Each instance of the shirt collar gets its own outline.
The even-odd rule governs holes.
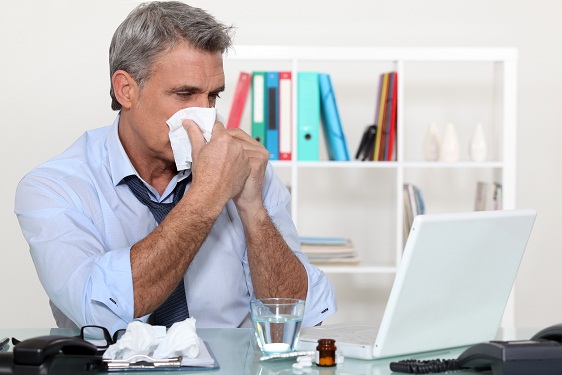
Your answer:
[[[107,145],[111,177],[114,186],[116,186],[122,181],[124,177],[131,175],[136,175],[144,182],[135,169],[124,149],[118,134],[118,130],[120,114],[118,113],[110,129],[107,140]],[[191,170],[184,170],[179,172],[171,181],[172,189],[175,187],[176,183],[186,178],[190,175]]]
[[[110,129],[107,140],[108,157],[110,166],[111,176],[114,186],[118,185],[124,177],[131,175],[138,175],[138,174],[127,155],[120,141],[118,133],[118,127],[120,116],[118,113]]]

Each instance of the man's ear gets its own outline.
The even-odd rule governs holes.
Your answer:
[[[123,108],[127,109],[131,108],[134,97],[138,91],[138,86],[135,80],[131,76],[130,74],[123,70],[117,70],[112,77],[112,83],[115,96],[117,100]]]

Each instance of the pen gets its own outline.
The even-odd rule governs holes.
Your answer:
[[[3,338],[0,342],[0,351],[4,349],[8,344],[9,343],[9,339],[10,338],[7,337]]]

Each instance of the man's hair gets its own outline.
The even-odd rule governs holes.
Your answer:
[[[186,42],[198,50],[208,52],[219,52],[224,53],[232,44],[232,37],[233,27],[224,25],[203,10],[177,1],[161,2],[155,1],[141,4],[134,9],[120,25],[115,32],[112,39],[109,51],[110,79],[117,70],[123,70],[129,73],[141,88],[151,74],[155,60],[164,52],[173,48],[176,43]],[[110,94],[112,102],[111,106],[113,110],[121,110],[121,105],[117,100],[111,83]]]

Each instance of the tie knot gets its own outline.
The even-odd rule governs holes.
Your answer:
[[[191,175],[177,183],[172,193],[173,195],[173,203],[162,203],[153,201],[150,197],[150,194],[148,189],[138,176],[135,175],[125,176],[121,182],[127,185],[136,198],[150,210],[159,225],[163,219],[179,201],[183,195],[186,186],[189,181],[191,181]]]

